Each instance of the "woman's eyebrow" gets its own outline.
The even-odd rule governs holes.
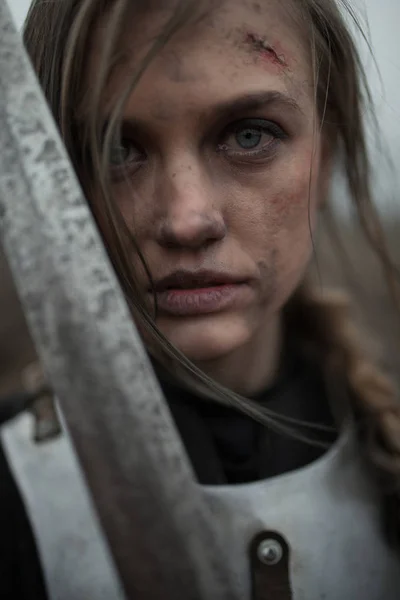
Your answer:
[[[254,110],[258,110],[273,105],[285,107],[298,112],[302,112],[302,111],[297,101],[291,95],[278,91],[261,91],[261,92],[246,94],[216,104],[209,109],[215,114],[224,116],[224,115],[237,113]]]

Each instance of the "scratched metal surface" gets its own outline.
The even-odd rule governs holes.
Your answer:
[[[201,600],[205,599],[234,600],[235,592],[231,588],[231,575],[224,568],[218,532],[212,525],[157,384],[87,206],[24,52],[5,0],[0,1],[0,233],[37,348],[59,399],[128,598]]]

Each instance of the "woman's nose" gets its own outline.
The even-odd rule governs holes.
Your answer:
[[[158,230],[158,241],[162,246],[181,248],[199,249],[212,243],[222,240],[226,234],[226,226],[217,196],[216,192],[209,178],[199,169],[189,166],[175,171],[164,179],[162,195],[163,211]]]

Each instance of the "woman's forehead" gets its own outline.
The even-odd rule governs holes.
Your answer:
[[[190,84],[201,83],[208,85],[213,82],[228,83],[241,78],[247,81],[251,73],[267,79],[273,89],[291,88],[299,93],[299,83],[311,82],[311,71],[302,37],[274,0],[260,3],[231,0],[209,10],[204,9],[175,33],[150,64],[145,79],[147,92],[152,86],[148,84],[155,79],[170,83]],[[119,60],[114,62],[115,66],[107,87],[105,102],[110,103],[111,99],[126,82],[127,74],[137,71],[146,55],[153,45],[171,15],[162,10],[143,14],[137,18],[132,14],[118,43],[117,54]],[[89,80],[96,74],[107,29],[104,22],[97,30],[90,57]]]

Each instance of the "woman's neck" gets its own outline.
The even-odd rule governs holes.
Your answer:
[[[239,394],[249,397],[253,396],[264,390],[273,382],[279,367],[282,343],[282,323],[280,315],[274,315],[248,344],[241,347],[228,355],[217,360],[200,362],[197,366],[210,377],[227,388]]]

